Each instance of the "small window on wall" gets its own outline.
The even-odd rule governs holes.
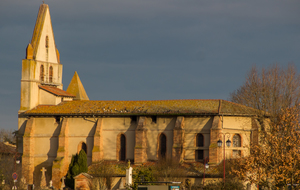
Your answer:
[[[40,67],[40,81],[44,82],[44,67],[42,64]]]
[[[204,151],[202,150],[196,150],[195,154],[196,153],[195,155],[196,159],[197,160],[203,160],[204,158]]]
[[[233,147],[241,147],[241,139],[240,135],[236,134],[233,136]]]
[[[125,161],[126,157],[126,138],[124,134],[121,134],[120,139],[120,148],[119,157],[120,161]]]
[[[53,79],[53,68],[54,67],[50,66],[49,71],[49,82],[52,83]]]
[[[58,125],[60,122],[60,117],[55,117],[55,120]]]
[[[45,47],[48,48],[49,48],[49,38],[50,37],[46,36],[45,43]]]
[[[200,133],[196,135],[196,147],[203,147],[204,145],[204,138],[202,134]]]
[[[196,136],[196,148],[204,147],[204,138],[203,134],[199,133]],[[203,160],[204,158],[204,150],[202,150],[196,149],[195,152],[195,160]]]
[[[131,124],[138,122],[137,121],[137,116],[132,116],[131,119]]]
[[[158,149],[159,157],[161,158],[165,158],[166,156],[167,146],[166,135],[162,134],[161,134],[159,138],[159,151]]]
[[[157,116],[152,116],[151,119],[152,119],[152,123],[157,123]]]

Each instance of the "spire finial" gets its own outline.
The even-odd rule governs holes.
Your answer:
[[[44,5],[44,0],[43,3]]]

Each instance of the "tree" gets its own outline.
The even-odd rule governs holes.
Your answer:
[[[17,131],[14,131],[14,132],[11,130],[4,129],[0,129],[0,142],[7,142],[11,144],[16,144],[16,141],[15,136],[17,133]]]
[[[254,65],[248,74],[245,82],[241,87],[230,94],[230,101],[245,105],[256,109],[261,110],[267,113],[271,116],[271,121],[276,121],[279,116],[281,109],[290,108],[299,104],[300,96],[300,76],[297,72],[296,68],[293,64],[289,64],[287,69],[281,68],[276,64],[267,69],[263,68],[260,72]]]
[[[84,150],[82,150],[77,154],[72,156],[71,163],[70,163],[68,172],[66,178],[66,185],[71,188],[74,189],[74,177],[80,174],[81,173],[87,173],[88,171],[87,160],[87,156]]]
[[[187,177],[187,172],[186,168],[183,167],[182,164],[173,159],[169,158],[163,158],[159,159],[155,167],[155,175],[156,175],[158,180],[161,181],[174,181],[181,182],[183,183],[185,178]]]
[[[250,148],[251,152],[248,157],[237,159],[235,163],[237,167],[233,167],[231,172],[239,177],[240,179],[248,181],[253,184],[253,183],[267,186],[271,183],[273,187],[283,187],[287,184],[293,184],[300,183],[300,151],[299,147],[300,141],[299,114],[296,106],[291,108],[287,108],[280,113],[277,123],[272,123],[270,128],[264,135],[259,144],[252,144]]]
[[[153,182],[157,181],[157,179],[154,173],[155,168],[152,166],[143,166],[139,168],[138,168],[136,172],[136,175],[133,176],[133,183],[131,187],[130,188],[134,190],[137,190],[139,184],[143,184],[143,182]],[[147,183],[147,185],[155,185],[152,183]]]
[[[14,184],[12,177],[13,172],[17,172],[20,180],[21,178],[20,166],[17,166],[15,159],[20,159],[19,156],[20,156],[17,152],[15,144],[15,139],[12,130],[2,129],[0,129],[0,182],[2,183],[3,180],[5,180],[5,186],[4,184],[0,184],[0,189],[10,187],[8,186],[12,187]],[[15,185],[19,187],[19,180]]]
[[[94,189],[97,189],[97,186],[99,189],[103,189],[106,187],[107,189],[111,189],[112,187],[113,177],[115,174],[115,170],[114,166],[111,162],[105,161],[99,161],[101,162],[94,163],[90,166],[89,173],[95,177],[95,179],[93,179],[93,183]]]

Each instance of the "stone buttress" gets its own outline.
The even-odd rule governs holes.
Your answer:
[[[173,145],[172,156],[175,160],[179,162],[183,160],[184,158],[184,140],[185,134],[184,125],[184,117],[182,116],[178,117],[177,117],[174,129],[173,130]]]
[[[94,145],[92,151],[92,162],[95,162],[103,160],[103,142],[102,131],[103,119],[101,118],[99,118],[96,123],[96,127],[94,137]]]
[[[35,140],[34,136],[35,132],[35,118],[31,118],[27,120],[26,126],[23,138],[23,146],[22,165],[22,173],[25,178],[27,183],[29,184],[33,184],[33,176],[35,165],[34,165],[35,145]]]
[[[219,163],[222,159],[220,158],[223,158],[221,154],[222,153],[222,149],[217,147],[217,142],[219,139],[219,134],[221,133],[222,129],[222,121],[221,116],[215,116],[213,119],[212,126],[210,134],[210,138],[209,155],[209,160],[210,164],[214,165],[215,164]]]
[[[139,117],[138,123],[137,127],[135,131],[135,139],[134,158],[134,163],[137,164],[141,164],[146,162],[147,160],[147,151],[146,153],[147,147],[147,139],[146,132],[147,134],[146,123],[146,118],[144,117]]]
[[[52,176],[53,186],[58,189],[60,188],[61,182],[61,178],[66,175],[67,171],[68,171],[69,161],[69,131],[68,118],[63,118],[61,125],[61,130],[59,136],[58,144],[57,157],[53,162],[52,171]]]

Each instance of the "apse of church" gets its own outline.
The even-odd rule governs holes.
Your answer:
[[[41,4],[32,38],[26,49],[26,58],[22,60],[21,97],[21,103],[18,118],[19,118],[18,151],[22,156],[22,163],[23,173],[28,183],[35,183],[42,167],[47,169],[46,175],[47,183],[52,179],[54,187],[59,188],[62,177],[66,175],[71,158],[75,154],[84,149],[88,157],[88,164],[101,160],[124,161],[129,160],[135,164],[141,164],[167,157],[178,161],[193,162],[201,162],[208,157],[210,164],[217,164],[223,160],[223,149],[217,147],[217,141],[224,138],[224,135],[234,143],[225,149],[226,158],[247,155],[250,141],[257,136],[258,123],[256,117],[257,111],[253,109],[224,100],[166,100],[144,101],[112,101],[90,100],[76,71],[67,89],[63,91],[62,76],[62,66],[59,53],[56,47],[54,37],[49,8],[48,4]]]

